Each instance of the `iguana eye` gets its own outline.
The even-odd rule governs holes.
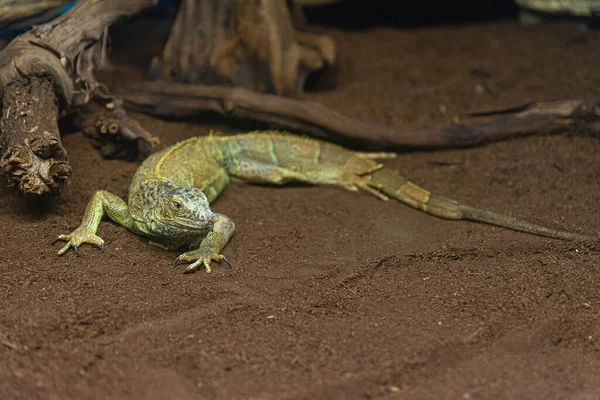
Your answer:
[[[183,205],[180,200],[175,199],[171,201],[171,206],[176,210],[181,210],[183,207]]]

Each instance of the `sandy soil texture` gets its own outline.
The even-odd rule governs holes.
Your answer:
[[[59,259],[51,239],[75,228],[93,191],[103,188],[125,197],[136,162],[103,160],[81,133],[63,136],[75,172],[63,196],[45,207],[32,207],[5,185],[0,186],[0,398],[207,399],[244,398],[268,399],[395,398],[428,399],[554,398],[593,399],[600,391],[600,247],[547,239],[472,223],[443,221],[396,203],[328,187],[267,188],[241,184],[231,185],[213,207],[235,219],[238,230],[224,252],[234,267],[216,266],[211,274],[183,275],[183,266],[171,267],[178,253],[158,249],[110,222],[102,223],[98,233],[106,240],[105,252],[86,246]],[[600,34],[561,25],[523,27],[512,21],[487,24],[406,30],[379,28],[351,31],[332,30],[340,53],[335,85],[310,91],[306,96],[362,120],[399,125],[443,120],[449,114],[600,94]],[[537,136],[470,149],[407,153],[388,163],[422,186],[465,203],[550,225],[588,233],[600,232],[600,139],[572,134],[561,136]],[[165,121],[139,115],[139,119],[168,145],[187,137],[207,134],[210,129],[236,130],[211,121]],[[111,87],[146,77],[145,55],[118,52]]]

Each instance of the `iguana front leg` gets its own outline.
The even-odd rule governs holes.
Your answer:
[[[233,234],[235,229],[235,224],[230,218],[222,214],[215,213],[215,218],[213,230],[204,238],[197,249],[182,254],[174,260],[176,265],[179,262],[193,262],[186,268],[185,273],[190,273],[194,271],[203,264],[207,273],[211,272],[210,265],[212,261],[219,261],[224,260],[229,266],[229,263],[220,252],[226,246]]]
[[[80,226],[71,233],[58,236],[53,242],[53,244],[60,240],[69,242],[57,252],[58,256],[65,254],[72,246],[77,255],[79,246],[84,243],[88,243],[104,249],[104,241],[96,235],[97,228],[104,214],[108,215],[115,222],[130,230],[133,230],[133,221],[130,215],[127,203],[117,196],[106,191],[96,191],[87,206],[83,217]]]

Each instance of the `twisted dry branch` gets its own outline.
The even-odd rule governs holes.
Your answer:
[[[217,114],[232,118],[247,119],[264,122],[274,127],[288,129],[326,140],[346,144],[352,143],[372,150],[385,149],[423,149],[473,146],[513,137],[544,133],[551,134],[574,130],[589,134],[600,134],[600,103],[595,99],[581,99],[531,104],[483,113],[475,113],[453,118],[445,124],[399,128],[395,129],[381,124],[369,124],[346,116],[315,102],[284,98],[272,95],[256,93],[243,88],[228,86],[211,86],[158,82],[147,82],[128,89],[122,94],[126,108],[165,118],[187,118],[205,114]]]

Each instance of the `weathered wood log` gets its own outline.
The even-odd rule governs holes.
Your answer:
[[[2,95],[0,122],[0,168],[6,173],[9,184],[17,186],[21,193],[31,195],[59,194],[64,180],[69,176],[71,171],[66,152],[61,143],[57,122],[58,118],[78,107],[96,100],[113,101],[112,97],[94,77],[93,72],[104,47],[108,26],[121,17],[135,14],[144,8],[153,5],[154,0],[82,0],[70,11],[49,23],[38,26],[19,36],[0,52],[0,91]]]
[[[61,146],[57,123],[58,106],[53,86],[46,80],[34,76],[29,79],[19,78],[13,80],[10,85],[4,87],[2,99],[2,112],[3,117],[0,121],[0,131],[10,133],[2,135],[1,147],[9,150],[2,156],[2,167],[7,174],[9,185],[14,186],[19,186],[22,192],[38,195],[48,192],[54,194],[60,191],[61,182],[70,175],[70,167],[68,163],[66,151]]]
[[[453,118],[448,123],[428,126],[416,126],[396,129],[380,124],[369,124],[346,116],[315,102],[297,100],[257,93],[239,87],[198,85],[156,82],[147,82],[125,90],[122,95],[127,108],[161,117],[172,118],[187,118],[209,113],[217,114],[232,118],[247,119],[264,122],[274,127],[287,129],[326,140],[346,144],[353,143],[369,149],[402,149],[419,148],[423,149],[473,146],[512,137],[543,133],[556,133],[573,130],[596,134],[600,133],[600,108],[596,99],[581,99],[531,104],[483,113],[475,113]]]

